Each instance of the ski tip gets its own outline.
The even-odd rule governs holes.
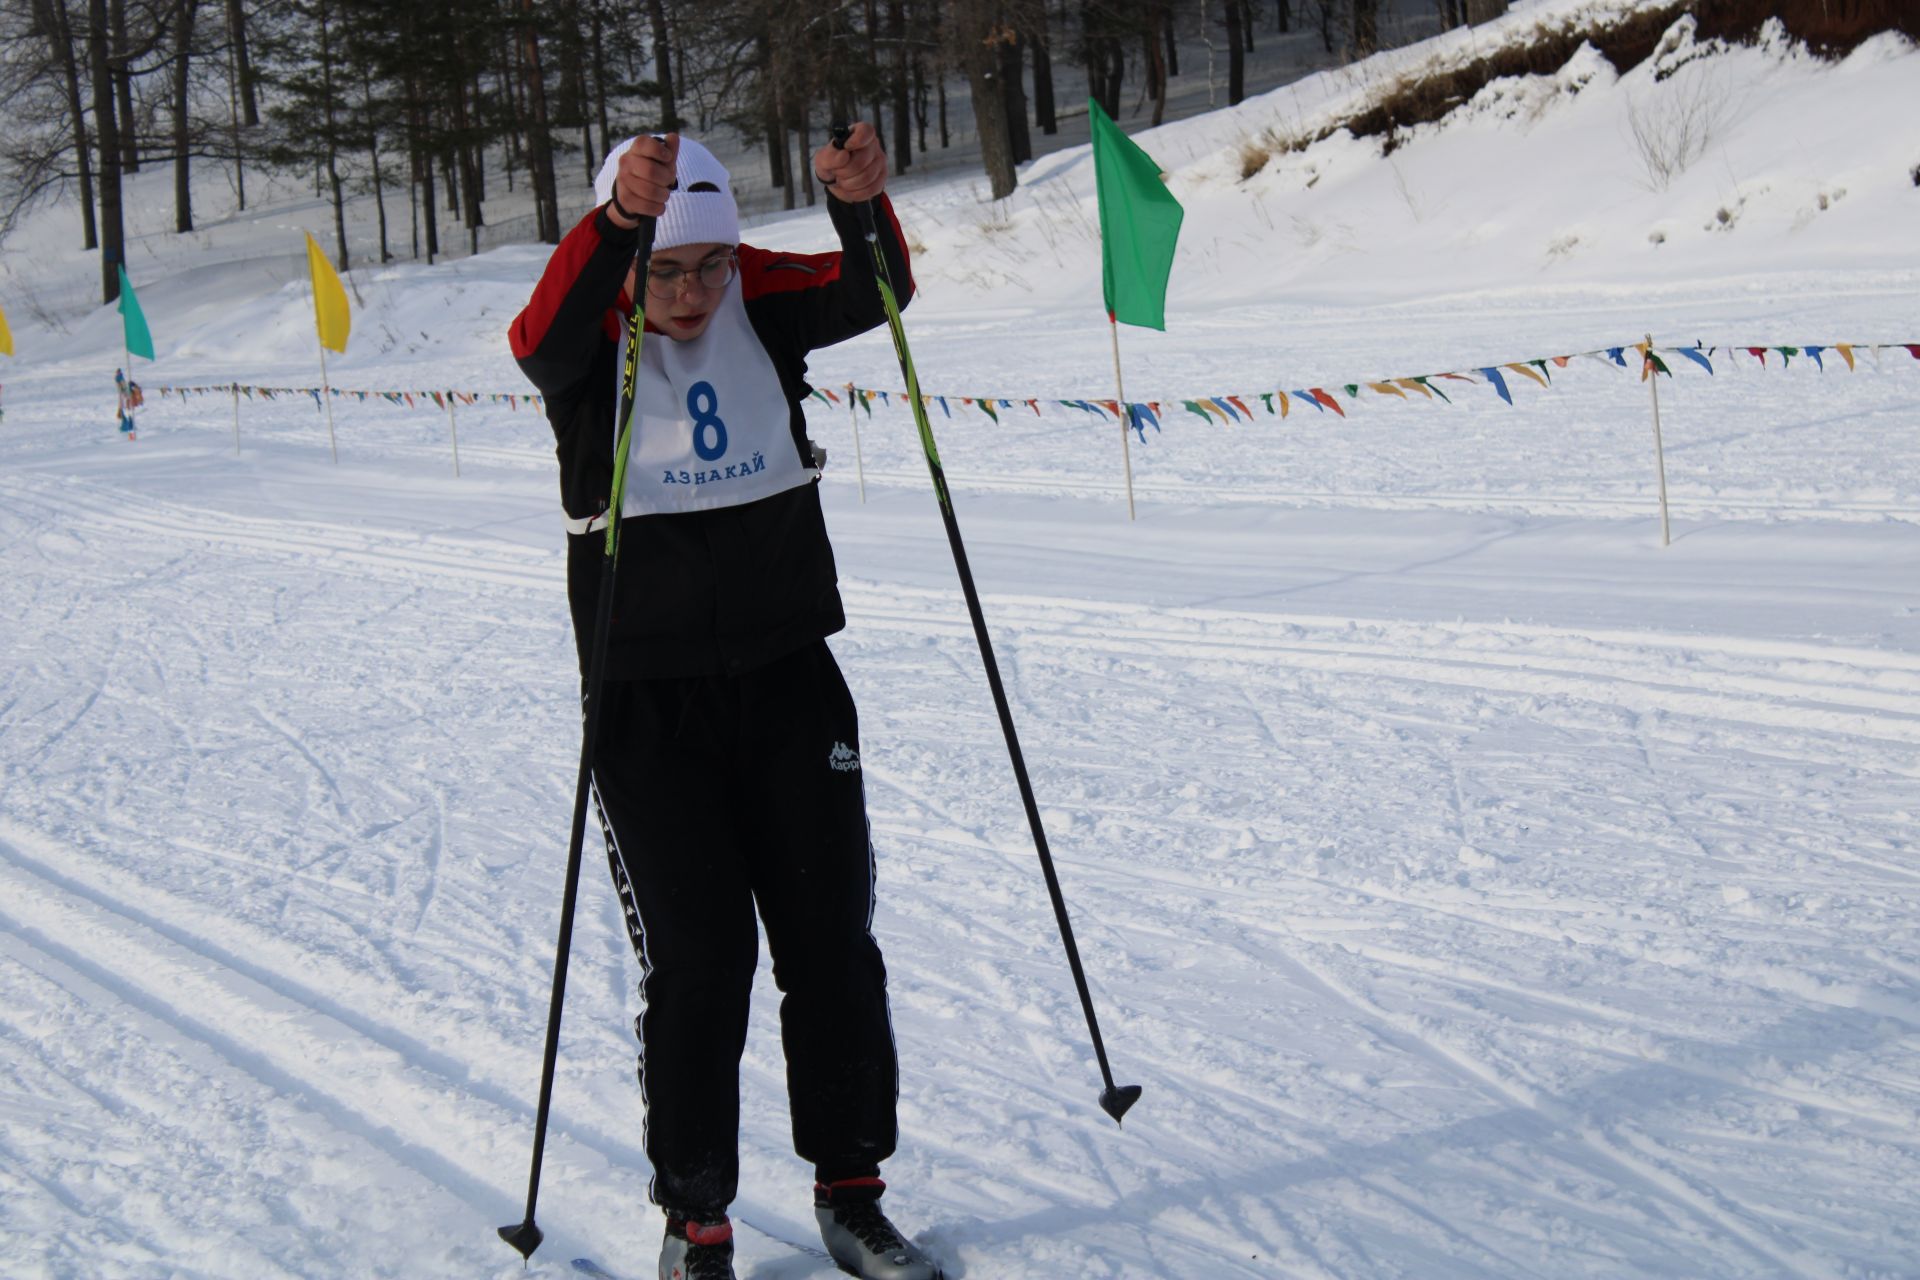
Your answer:
[[[1099,1100],[1101,1108],[1119,1124],[1126,1113],[1141,1096],[1142,1087],[1138,1085],[1113,1086],[1103,1091]]]

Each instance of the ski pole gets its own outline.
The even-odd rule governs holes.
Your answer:
[[[655,228],[654,218],[643,216],[639,221],[634,295],[626,323],[626,347],[618,409],[619,430],[596,603],[596,612],[585,687],[584,728],[569,847],[524,1221],[497,1228],[500,1237],[529,1259],[545,1237],[534,1220],[547,1133],[582,856],[586,816],[591,790],[592,766],[599,725],[604,666],[616,576],[618,541],[638,363],[643,336],[644,291]]]
[[[919,385],[885,258],[879,246],[871,199],[855,204],[874,263],[875,276],[910,403],[1003,733],[1068,960],[1081,1001],[1104,1084],[1098,1103],[1118,1124],[1143,1091],[1139,1085],[1116,1085],[1107,1057],[1078,950],[993,651]],[[835,124],[830,132],[835,147],[843,149],[851,131],[847,125]]]

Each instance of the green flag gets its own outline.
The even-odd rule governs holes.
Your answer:
[[[126,350],[131,354],[154,360],[155,356],[153,344],[147,322],[125,268],[117,266],[120,289],[118,308],[123,317]]]
[[[1184,210],[1161,180],[1159,166],[1119,129],[1095,100],[1088,100],[1102,242],[1104,299],[1109,315],[1119,322],[1165,330],[1165,291]]]

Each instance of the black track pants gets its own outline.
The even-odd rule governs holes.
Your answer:
[[[795,1149],[827,1179],[870,1175],[896,1146],[897,1070],[880,949],[872,936],[873,864],[864,800],[855,707],[837,665],[823,640],[742,676],[607,682],[593,777],[615,879],[641,966],[640,1077],[648,1114],[645,1147],[654,1168],[653,1199],[669,1209],[712,1213],[732,1202],[738,1182],[739,1066],[757,957],[756,905],[765,928],[777,983]]]

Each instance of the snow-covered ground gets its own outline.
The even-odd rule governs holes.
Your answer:
[[[1117,1075],[1146,1089],[1122,1130],[1110,1123],[908,415],[885,405],[860,420],[864,503],[845,410],[815,414],[850,627],[832,642],[859,699],[903,1082],[896,1215],[962,1277],[1916,1276],[1920,1265],[1920,368],[1916,314],[1920,53],[1888,38],[1831,67],[1779,47],[1702,57],[1663,82],[1582,61],[1565,76],[1505,85],[1391,155],[1339,138],[1238,180],[1244,140],[1311,121],[1391,70],[1328,77],[1143,137],[1189,209],[1165,335],[1123,331],[1130,397],[1168,401],[1475,368],[1639,341],[1719,347],[1714,377],[1684,361],[1659,385],[1675,539],[1660,545],[1648,391],[1634,373],[1578,359],[1505,405],[1482,384],[1441,405],[1363,393],[1344,420],[1307,411],[1214,427],[1177,408],[1131,450],[1141,518],[1126,520],[1117,429],[1056,407],[934,420]],[[0,295],[15,330],[0,444],[0,1275],[33,1278],[523,1275],[492,1228],[520,1217],[578,735],[549,433],[526,407],[461,406],[459,478],[441,412],[338,401],[339,465],[311,399],[243,402],[238,453],[229,399],[151,399],[133,445],[112,431],[118,317],[59,304],[92,281],[66,210],[8,244]],[[958,395],[1112,397],[1085,152],[1039,160],[1007,208],[978,207],[963,181],[904,201],[923,291],[907,318],[926,388]],[[584,1255],[638,1280],[657,1248],[632,1066],[636,968],[597,857],[588,858],[532,1276]],[[142,249],[135,277],[160,348],[148,385],[316,381],[297,227],[320,210],[290,207]],[[545,257],[532,246],[440,266],[356,270],[356,332],[336,385],[524,392],[502,338]],[[763,973],[743,1077],[742,1276],[812,1277],[806,1168],[790,1153],[771,980]],[[1660,112],[1698,76],[1728,103],[1707,152],[1662,191],[1639,183],[1627,111]],[[898,387],[885,341],[870,337],[816,359],[819,382]],[[1858,343],[1858,367],[1760,364],[1726,346]],[[819,215],[758,230],[763,243],[820,246]],[[149,174],[141,217],[165,226],[166,175]]]

